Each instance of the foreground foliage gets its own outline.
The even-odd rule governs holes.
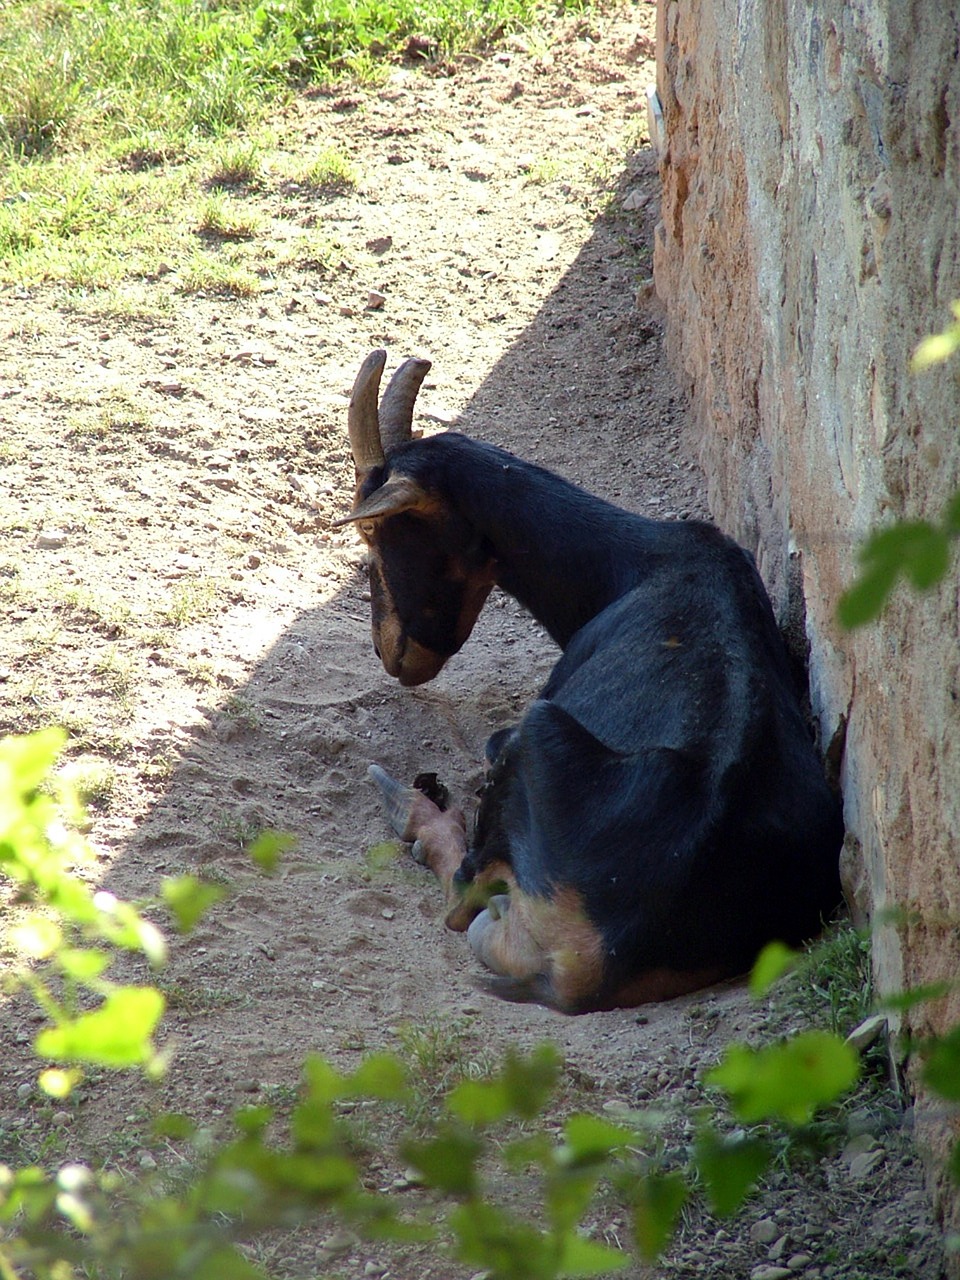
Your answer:
[[[839,1035],[810,1030],[757,1050],[733,1044],[707,1079],[727,1100],[731,1118],[702,1118],[688,1166],[666,1168],[656,1140],[655,1117],[639,1111],[618,1119],[572,1114],[556,1136],[537,1123],[553,1098],[561,1063],[555,1050],[546,1044],[527,1056],[509,1053],[489,1079],[463,1081],[448,1092],[430,1128],[402,1141],[398,1153],[420,1182],[449,1205],[442,1228],[364,1186],[350,1104],[363,1098],[385,1108],[400,1106],[411,1090],[405,1067],[394,1054],[372,1054],[350,1075],[313,1055],[304,1062],[302,1087],[285,1136],[278,1137],[273,1108],[241,1107],[232,1117],[233,1137],[217,1146],[186,1117],[167,1114],[157,1119],[157,1132],[189,1155],[190,1177],[176,1181],[149,1172],[136,1179],[72,1163],[57,1170],[0,1167],[0,1274],[7,1280],[27,1274],[59,1280],[83,1273],[104,1276],[262,1277],[238,1245],[268,1228],[300,1222],[321,1209],[333,1211],[362,1236],[403,1242],[452,1237],[456,1257],[503,1280],[604,1274],[624,1267],[629,1255],[586,1235],[580,1225],[602,1185],[628,1207],[636,1250],[650,1259],[665,1247],[688,1197],[703,1194],[714,1214],[735,1213],[791,1134],[800,1139],[817,1112],[852,1088],[860,1069],[857,1056]],[[63,820],[81,816],[75,796],[54,770],[63,734],[50,730],[0,742],[0,865],[25,905],[13,934],[26,961],[9,982],[29,988],[47,1018],[33,1045],[38,1056],[54,1063],[40,1071],[39,1086],[54,1098],[67,1096],[91,1064],[113,1068],[136,1066],[152,1074],[174,1069],[153,1042],[164,1001],[155,986],[115,985],[108,973],[116,948],[139,951],[158,967],[166,952],[161,932],[137,908],[91,888],[69,868],[85,861],[85,842]],[[217,891],[186,876],[164,880],[160,897],[180,928],[192,927]],[[531,1222],[492,1201],[490,1164],[510,1170],[539,1188],[540,1209]],[[927,1046],[926,1082],[947,1099],[960,1097],[960,1034]],[[760,995],[795,959],[776,948],[764,957],[754,977]],[[261,863],[272,867],[283,841],[268,836],[254,852]]]
[[[856,580],[840,599],[836,615],[845,628],[859,627],[877,619],[902,578],[917,591],[929,590],[944,580],[950,569],[956,542],[960,537],[960,490],[949,497],[938,519],[902,520],[872,532],[859,551],[860,571]],[[960,305],[960,301],[952,303],[954,319],[943,331],[928,336],[918,345],[911,362],[911,369],[918,373],[933,369],[947,361],[960,349]]]

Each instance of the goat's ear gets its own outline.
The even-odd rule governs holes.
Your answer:
[[[394,515],[415,507],[426,507],[430,502],[429,494],[414,479],[405,475],[398,475],[388,479],[386,483],[366,498],[348,515],[332,522],[331,527],[335,528],[357,521]]]

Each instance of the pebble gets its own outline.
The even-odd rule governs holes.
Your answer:
[[[803,1252],[792,1255],[787,1261],[786,1266],[792,1271],[804,1270],[813,1260],[813,1255]]]
[[[59,549],[66,545],[67,540],[67,536],[64,532],[57,530],[51,530],[38,533],[35,543],[36,547],[40,549]]]
[[[754,1223],[750,1229],[750,1238],[754,1243],[770,1244],[780,1236],[781,1232],[779,1227],[772,1219],[764,1218]]]
[[[849,1169],[850,1178],[855,1181],[863,1180],[883,1161],[885,1154],[882,1148],[874,1151],[867,1152],[857,1156],[850,1162]]]
[[[762,1264],[753,1268],[750,1273],[750,1280],[791,1280],[794,1274],[788,1268],[781,1266],[766,1264]]]
[[[768,1251],[768,1257],[773,1261],[779,1261],[788,1247],[789,1243],[789,1239],[785,1234],[773,1243]]]
[[[380,309],[384,306],[386,299],[384,294],[375,290],[368,291],[367,309],[372,310]]]
[[[17,1096],[20,1101],[24,1101],[31,1096],[33,1089],[32,1083],[26,1082],[19,1085],[17,1089]]]

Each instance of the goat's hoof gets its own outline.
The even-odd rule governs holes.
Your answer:
[[[470,924],[467,932],[468,942],[471,949],[476,958],[489,967],[493,967],[490,961],[490,949],[491,935],[496,927],[496,921],[491,912],[489,906],[478,914]]]
[[[510,905],[509,894],[495,894],[489,898],[486,904],[486,908],[493,920],[499,920],[505,917]]]

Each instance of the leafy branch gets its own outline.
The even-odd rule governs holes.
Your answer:
[[[607,1274],[626,1267],[631,1255],[592,1236],[582,1225],[603,1186],[626,1207],[635,1252],[651,1260],[667,1246],[686,1201],[701,1194],[716,1216],[735,1214],[786,1144],[802,1141],[816,1115],[851,1090],[861,1069],[857,1054],[840,1036],[808,1030],[760,1049],[732,1044],[704,1081],[721,1096],[735,1126],[705,1111],[698,1120],[696,1139],[679,1166],[665,1161],[654,1113],[631,1112],[616,1121],[584,1113],[569,1115],[556,1135],[539,1124],[554,1098],[562,1060],[549,1044],[524,1055],[510,1051],[490,1079],[464,1081],[448,1092],[432,1125],[399,1141],[395,1154],[433,1196],[431,1217],[365,1185],[362,1129],[352,1117],[358,1098],[388,1112],[408,1102],[412,1089],[406,1066],[393,1054],[373,1054],[346,1075],[317,1055],[306,1058],[297,1103],[286,1124],[271,1106],[243,1106],[232,1116],[232,1135],[217,1144],[184,1115],[161,1114],[154,1124],[157,1138],[176,1145],[189,1173],[174,1181],[159,1171],[126,1176],[73,1163],[54,1171],[0,1166],[0,1278],[58,1280],[82,1273],[101,1277],[266,1280],[243,1250],[259,1233],[329,1211],[366,1239],[448,1242],[458,1260],[485,1270],[492,1280],[538,1280]],[[166,952],[163,936],[135,907],[94,891],[68,868],[89,855],[81,836],[69,832],[62,815],[80,816],[76,798],[53,771],[63,734],[48,732],[0,741],[0,869],[15,882],[30,911],[14,934],[31,962],[14,976],[48,1016],[34,1049],[57,1064],[41,1073],[40,1084],[53,1097],[69,1092],[86,1066],[137,1067],[155,1075],[171,1066],[152,1044],[164,1003],[156,987],[115,985],[106,974],[116,949],[135,949],[159,966]],[[921,1046],[926,1084],[947,1101],[960,1101],[960,1029]],[[179,928],[189,928],[213,900],[208,886],[180,877],[163,882],[161,895]],[[775,945],[762,954],[752,977],[753,994],[762,995],[795,961],[795,954]],[[520,1181],[537,1208],[524,1217],[494,1199],[503,1174]],[[285,840],[270,837],[257,860],[271,867]],[[960,1154],[954,1153],[951,1169],[960,1181]]]
[[[860,572],[858,578],[841,597],[837,611],[839,623],[848,630],[860,627],[876,619],[902,577],[918,590],[928,590],[944,579],[949,571],[953,542],[960,537],[960,494],[958,490],[947,502],[938,520],[900,521],[873,533],[859,551]],[[955,321],[940,333],[928,336],[918,346],[911,361],[911,371],[925,371],[947,360],[960,349],[960,304],[959,300],[951,305]]]

